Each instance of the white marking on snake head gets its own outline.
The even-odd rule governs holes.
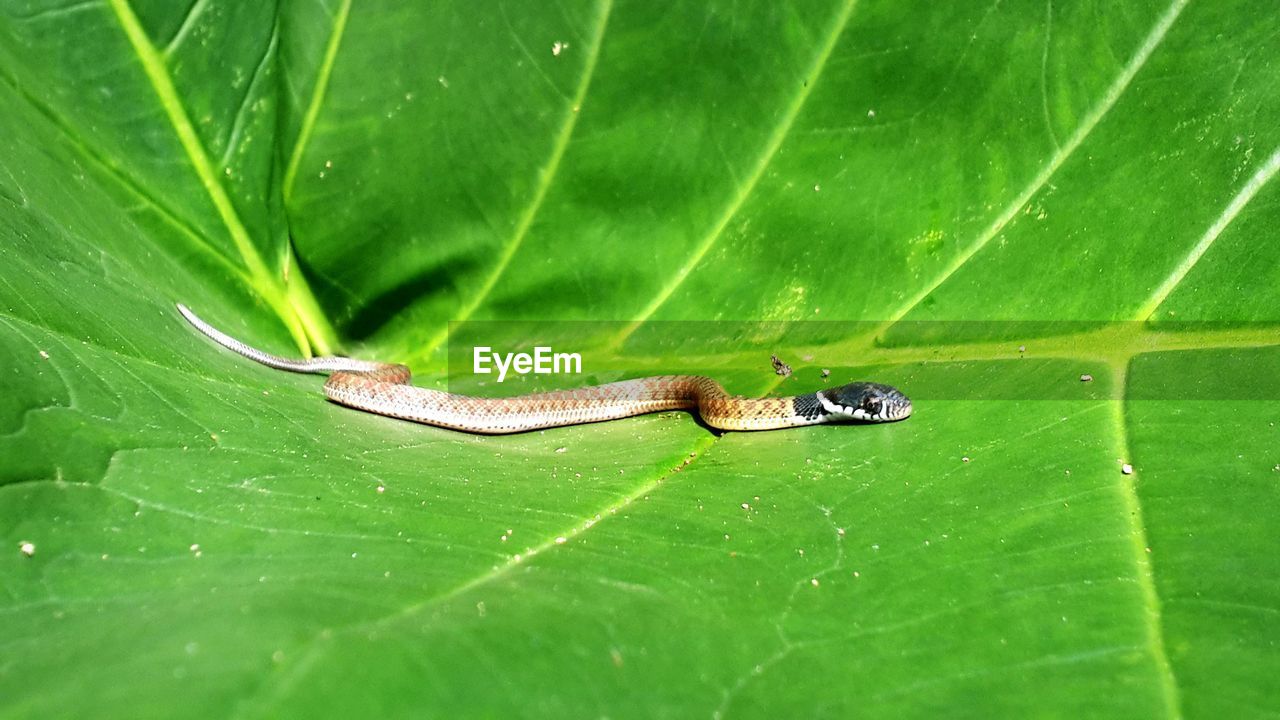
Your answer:
[[[871,418],[866,411],[861,408],[850,407],[829,399],[824,393],[820,392],[817,395],[817,399],[827,414],[837,419],[867,420]]]
[[[830,400],[822,393],[818,392],[816,397],[826,413],[831,414],[842,415],[847,414],[848,409],[844,406]]]

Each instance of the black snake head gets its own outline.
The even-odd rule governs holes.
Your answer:
[[[912,403],[906,396],[894,387],[877,383],[859,382],[817,392],[818,399],[826,413],[833,418],[855,420],[866,422],[889,422],[903,420],[912,414]]]

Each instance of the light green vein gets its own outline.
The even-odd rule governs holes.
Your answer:
[[[1280,148],[1278,148],[1240,190],[1196,244],[1138,311],[1137,319],[1150,321],[1157,310],[1194,267],[1222,233],[1253,198],[1275,175],[1280,168]]]
[[[1135,478],[1140,477],[1140,467],[1137,475],[1123,475],[1118,468],[1112,468],[1120,478],[1120,497],[1124,514],[1127,519],[1144,614],[1142,625],[1147,636],[1147,643],[1159,678],[1161,695],[1168,718],[1182,718],[1180,693],[1164,641],[1161,602],[1156,588],[1150,548]],[[1124,463],[1134,463],[1130,452],[1123,400],[1108,402],[1112,409],[1116,443],[1113,450]],[[1112,364],[1113,393],[1126,394],[1130,360]]]
[[[273,276],[254,246],[227,193],[219,181],[208,155],[186,111],[160,54],[152,43],[126,0],[108,0],[135,52],[203,188],[208,195],[248,271],[252,286],[275,310],[293,336],[300,349],[308,353],[313,346],[322,353],[328,352],[333,334],[323,316],[307,317],[304,323],[300,310],[289,302],[280,279]]]
[[[283,701],[333,647],[328,641],[339,634],[370,633],[423,613],[478,588],[500,580],[542,553],[573,543],[577,538],[603,523],[634,502],[650,495],[685,467],[673,467],[673,469],[659,472],[620,498],[520,554],[510,556],[503,562],[443,592],[406,605],[400,609],[382,616],[336,629],[325,630],[304,644],[306,649],[270,687],[270,697],[255,698],[236,717],[271,716],[271,712],[260,706]],[[695,440],[688,456],[701,458],[726,435],[707,435]],[[764,396],[776,390],[786,378],[776,375],[768,381],[759,395]]]
[[[738,213],[753,192],[785,140],[810,95],[847,25],[856,4],[856,0],[844,0],[832,24],[831,30],[824,39],[809,68],[805,71],[800,89],[785,108],[750,172],[709,231],[698,243],[686,261],[671,277],[668,283],[661,288],[650,303],[609,342],[612,347],[618,347],[660,308],[684,282],[722,236],[727,226]]]
[[[351,5],[351,0],[343,0],[338,9],[307,109],[297,138],[287,166],[283,186],[283,194],[286,205],[291,197],[302,157],[311,137],[318,116],[327,92],[332,72],[345,30]]]
[[[209,4],[209,0],[197,0],[191,7],[179,28],[164,49],[163,54],[167,59],[179,48],[195,25],[197,20],[203,13]]]
[[[535,218],[542,206],[566,152],[593,77],[612,7],[612,0],[604,0],[601,4],[580,80],[566,111],[560,130],[554,142],[551,153],[532,198],[518,219],[514,231],[503,247],[496,262],[479,288],[453,319],[459,323],[469,319],[489,295],[509,265],[516,252],[523,242]],[[447,322],[424,346],[421,355],[427,358],[444,342],[448,334]]]
[[[1096,105],[1091,109],[1068,139],[1051,157],[1032,180],[992,223],[979,235],[977,239],[961,252],[929,283],[913,295],[876,331],[881,334],[904,317],[963,267],[1007,226],[1010,222],[1073,154],[1118,101],[1133,80],[1160,44],[1190,0],[1175,0],[1159,18],[1137,50],[1125,65]]]
[[[65,141],[75,148],[85,160],[92,164],[101,174],[118,184],[122,190],[147,208],[163,221],[191,240],[191,247],[195,249],[204,257],[220,266],[252,289],[252,280],[244,269],[216,248],[192,226],[158,198],[146,193],[136,180],[128,175],[116,164],[111,162],[96,149],[84,140],[68,122],[40,99],[27,92],[4,68],[0,68],[0,81],[48,121],[61,133]]]
[[[271,275],[255,250],[228,196],[218,180],[196,131],[180,101],[168,71],[126,0],[110,0],[113,7],[166,113],[193,168],[227,228],[251,275],[260,283]]]
[[[226,138],[223,142],[224,148],[222,156],[217,160],[222,167],[229,167],[243,139],[246,123],[250,121],[253,110],[253,99],[260,88],[276,55],[280,37],[280,29],[278,23],[274,28],[260,59],[251,74],[251,78],[239,103]]]
[[[264,686],[263,691],[269,693],[269,697],[252,698],[235,717],[275,716],[275,711],[261,706],[281,703],[332,649],[331,639],[339,635],[362,634],[366,636],[446,603],[475,589],[503,579],[541,554],[571,544],[580,536],[608,520],[633,503],[649,495],[682,468],[674,465],[670,470],[660,471],[617,500],[521,553],[510,556],[502,563],[443,592],[406,605],[391,613],[336,629],[326,629],[305,643],[305,651],[269,686]],[[689,455],[700,457],[723,436],[707,435],[696,440]]]

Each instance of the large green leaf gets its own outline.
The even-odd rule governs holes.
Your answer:
[[[0,716],[31,717],[478,715],[627,716],[1275,716],[1280,665],[1280,568],[1271,527],[1280,505],[1280,244],[1280,122],[1280,41],[1267,7],[1241,0],[1107,3],[739,2],[422,3],[3,0],[0,4],[0,536]],[[193,332],[172,309],[186,302],[221,328],[276,353],[346,351],[414,365],[420,384],[477,387],[446,362],[464,340],[570,328],[596,379],[706,367],[738,393],[793,392],[856,376],[896,383],[916,399],[916,416],[904,424],[716,435],[682,412],[508,437],[477,437],[354,412],[323,402],[317,377],[284,375],[234,357]],[[767,368],[773,351],[797,365],[785,382]]]

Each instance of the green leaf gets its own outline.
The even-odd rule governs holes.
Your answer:
[[[1270,526],[1280,507],[1280,244],[1278,36],[1250,2],[911,4],[854,0],[790,3],[359,4],[341,0],[285,3],[0,1],[0,658],[0,714],[6,717],[553,716],[1271,716],[1279,704],[1280,570]],[[533,385],[482,386],[455,363],[475,342],[560,332],[590,369],[559,386],[702,367],[742,394],[793,394],[854,378],[892,382],[914,397],[916,414],[903,424],[715,434],[682,412],[505,437],[474,436],[355,412],[323,401],[320,378],[279,373],[220,350],[181,321],[172,304],[182,301],[228,333],[281,355],[331,351],[411,364],[421,385],[513,393]],[[771,373],[771,352],[796,366],[788,380]]]

